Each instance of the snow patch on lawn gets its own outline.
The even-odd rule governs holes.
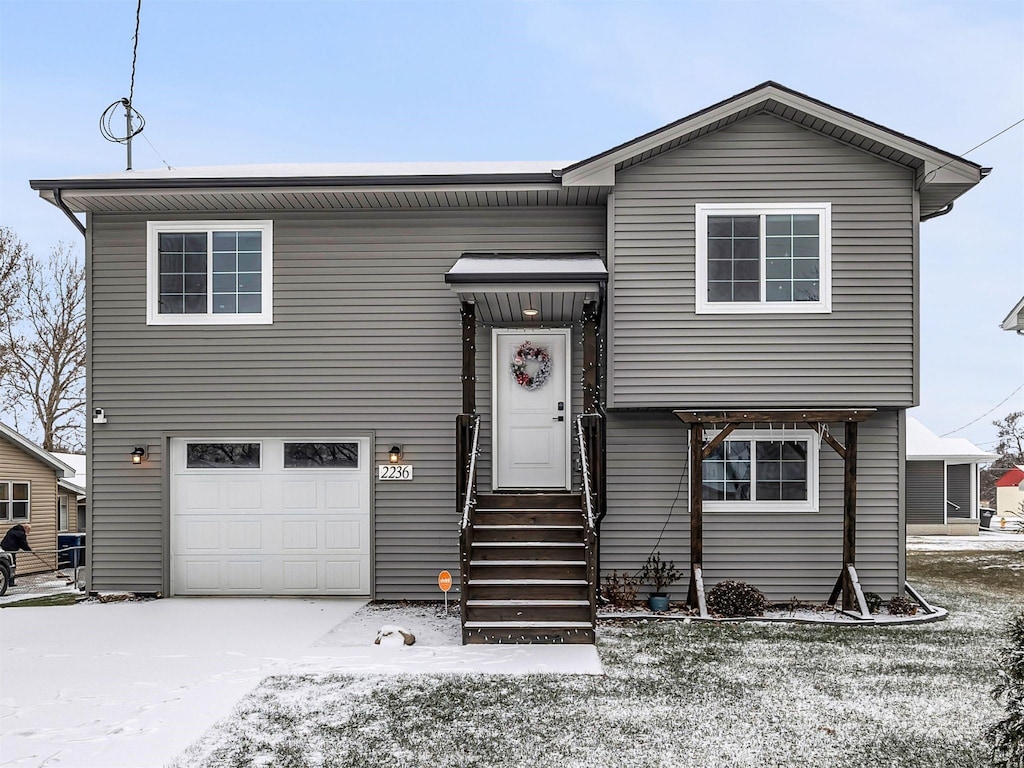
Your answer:
[[[907,536],[907,550],[925,551],[1024,551],[1024,534],[986,531],[981,531],[979,536],[947,536],[943,535],[927,536]]]

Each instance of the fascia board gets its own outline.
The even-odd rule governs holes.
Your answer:
[[[1024,311],[1024,298],[1022,298],[1001,323],[1000,327],[1004,330],[1012,331],[1017,330],[1024,330],[1024,324],[1018,318],[1021,312]]]
[[[577,185],[597,171],[605,171],[609,166],[613,169],[617,164],[692,132],[707,124],[715,122],[766,100],[773,100],[849,130],[922,160],[926,167],[926,173],[939,168],[955,175],[957,184],[966,180],[976,183],[981,179],[981,170],[965,162],[933,150],[917,142],[905,139],[823,106],[771,86],[760,89],[651,136],[569,171],[563,171],[562,182],[567,186]]]
[[[72,467],[54,457],[49,453],[14,430],[0,423],[0,436],[4,437],[14,445],[35,458],[49,466],[56,471],[58,478],[62,478],[66,475],[74,475],[75,471]]]

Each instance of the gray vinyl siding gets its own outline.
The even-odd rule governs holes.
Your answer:
[[[919,461],[915,460],[906,462],[906,518],[908,524],[944,524],[945,491],[944,486],[944,461]]]
[[[610,207],[609,253],[612,295],[610,405],[614,407],[792,407],[856,405],[906,407],[914,404],[915,337],[914,196],[912,171],[771,116],[759,114],[618,173]],[[695,315],[695,203],[832,202],[832,314]]]
[[[784,601],[792,597],[819,602],[827,598],[842,568],[843,500],[843,461],[823,442],[820,454],[819,512],[804,513],[728,512],[704,511],[704,574],[707,588],[724,579],[737,579],[758,586],[772,601]],[[602,526],[601,564],[604,575],[614,570],[636,571],[654,549],[689,571],[689,528],[687,432],[675,415],[660,413],[614,413],[609,417],[608,514]],[[899,411],[882,412],[860,425],[858,467],[857,570],[863,587],[887,597],[899,592],[903,579],[900,562]],[[676,599],[685,597],[686,582],[672,589]],[[843,425],[832,425],[831,432],[842,441]]]
[[[971,474],[977,470],[974,464],[952,464],[947,466],[947,484],[946,497],[948,501],[959,506],[959,510],[951,506],[946,507],[948,518],[965,519],[971,518],[972,505],[971,500]]]
[[[211,327],[146,326],[146,217],[135,215],[90,216],[91,367],[89,408],[105,407],[109,423],[91,426],[90,529],[91,590],[166,591],[168,517],[165,448],[170,435],[286,435],[374,434],[376,462],[384,461],[392,443],[402,444],[417,478],[411,482],[374,484],[375,595],[379,598],[437,599],[436,573],[443,568],[458,572],[458,538],[454,480],[454,421],[461,408],[461,340],[458,298],[444,283],[444,274],[464,251],[604,251],[606,218],[602,208],[556,209],[491,209],[300,213],[220,212],[214,218],[272,218],[274,222],[274,321],[272,325]],[[132,467],[127,459],[133,445],[149,445],[149,459],[142,467]]]

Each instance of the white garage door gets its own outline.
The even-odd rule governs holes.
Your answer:
[[[291,439],[176,439],[171,441],[171,593],[178,595],[370,595],[370,457],[368,438],[340,438],[327,440]]]

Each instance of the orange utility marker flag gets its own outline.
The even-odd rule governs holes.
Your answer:
[[[438,574],[438,585],[444,594],[445,600],[445,612],[447,615],[448,609],[448,599],[447,595],[452,585],[452,576],[450,572],[445,569]]]

